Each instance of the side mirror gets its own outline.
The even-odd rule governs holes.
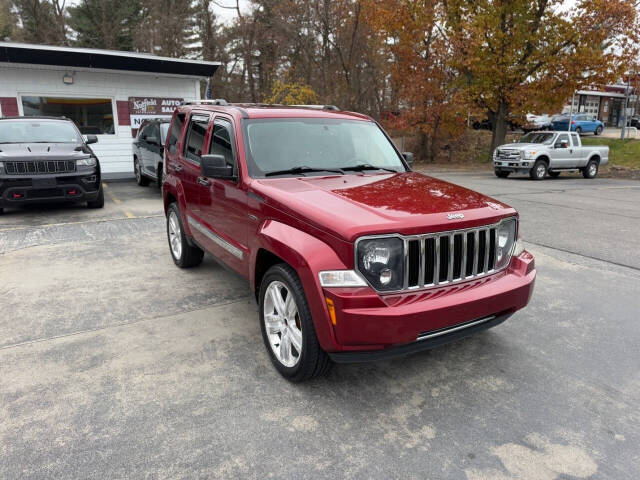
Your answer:
[[[85,143],[88,145],[89,144],[93,144],[98,142],[98,139],[96,135],[87,135],[87,139]]]
[[[211,178],[230,179],[234,178],[233,171],[233,166],[227,164],[224,155],[216,154],[201,155],[201,172],[204,177]]]
[[[153,136],[147,136],[143,138],[147,143],[154,144],[158,145],[158,141],[157,137]]]
[[[412,152],[403,152],[402,155],[404,159],[411,169],[412,167],[413,169],[414,161],[414,156]]]
[[[557,142],[554,146],[554,148],[568,148],[568,142],[564,141],[560,142]]]

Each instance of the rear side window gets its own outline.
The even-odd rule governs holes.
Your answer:
[[[237,163],[233,149],[234,139],[232,128],[229,122],[222,120],[216,119],[210,145],[209,153],[212,154],[224,155],[227,165],[232,165],[233,167],[234,174],[237,174]]]
[[[198,117],[192,119],[189,125],[185,147],[185,151],[184,153],[185,157],[199,164],[204,143],[204,139],[208,125],[208,119],[203,117]]]
[[[574,133],[574,134],[571,135],[573,143],[573,147],[574,145],[576,147],[580,145],[578,137],[578,135]]]
[[[177,153],[177,147],[184,124],[185,120],[185,114],[177,114],[174,118],[171,128],[168,147],[170,153]]]

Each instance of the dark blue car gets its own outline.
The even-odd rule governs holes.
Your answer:
[[[596,135],[600,135],[604,129],[604,124],[595,117],[595,116],[587,114],[576,114],[571,117],[571,131],[577,132],[578,134],[592,132]],[[569,115],[563,115],[552,118],[552,130],[559,131],[567,131],[569,126]]]

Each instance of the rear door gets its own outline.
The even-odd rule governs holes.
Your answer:
[[[147,137],[153,137],[154,141],[153,142],[147,141],[147,163],[149,171],[157,178],[158,174],[157,167],[158,163],[162,161],[161,153],[163,148],[161,138],[160,128],[158,123],[152,123],[150,132]]]
[[[201,213],[201,207],[206,195],[203,191],[202,185],[198,185],[201,175],[201,157],[205,143],[205,138],[207,134],[210,116],[206,114],[192,113],[185,132],[184,141],[180,154],[180,159],[182,167],[181,176],[181,181],[185,195],[186,209],[186,214],[199,220]],[[199,236],[192,228],[191,230],[195,237],[200,240]]]
[[[577,167],[584,166],[586,160],[584,150],[581,145],[580,139],[578,133],[571,133],[571,142],[572,146],[571,151],[571,156],[573,161],[571,167]]]
[[[201,209],[201,225],[207,237],[207,245],[211,251],[228,265],[244,275],[248,274],[245,258],[248,252],[247,245],[248,224],[247,217],[247,191],[239,177],[236,131],[232,118],[222,114],[215,114],[207,149],[208,153],[213,154],[224,155],[227,165],[232,165],[236,180],[204,178],[208,185],[200,185],[203,195],[207,198]]]

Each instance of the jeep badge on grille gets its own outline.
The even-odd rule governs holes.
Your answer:
[[[458,219],[462,219],[464,218],[464,214],[460,213],[448,213],[447,215],[447,219],[451,220]]]

